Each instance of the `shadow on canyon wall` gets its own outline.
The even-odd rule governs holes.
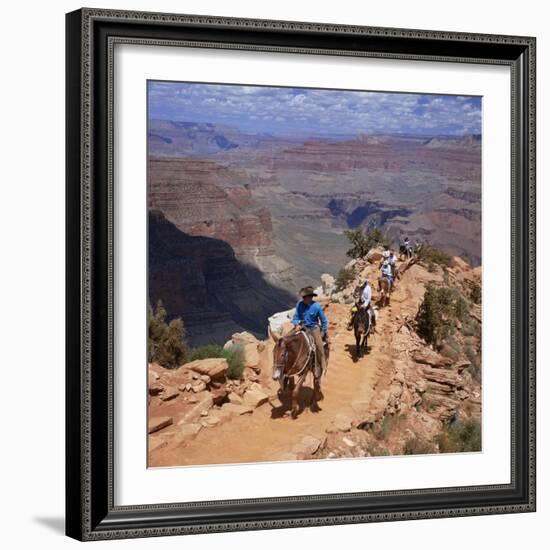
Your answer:
[[[181,231],[157,210],[150,210],[149,215],[148,238],[148,298],[151,306],[161,300],[167,310],[168,318],[181,317],[186,328],[188,341],[192,345],[211,343],[223,344],[234,332],[246,330],[262,338],[267,335],[267,318],[275,312],[291,308],[296,303],[296,295],[268,283],[261,272],[253,266],[244,264],[237,259],[231,246],[223,240],[206,237],[190,235]]]

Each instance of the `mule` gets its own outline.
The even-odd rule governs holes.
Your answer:
[[[388,278],[384,276],[380,280],[380,306],[383,307],[390,304],[390,295],[392,290],[392,286],[393,286]]]
[[[410,259],[414,256],[414,251],[413,246],[409,245],[406,245],[408,246],[402,244],[401,246],[400,244],[400,252],[401,260],[402,260],[404,256],[406,259]]]
[[[358,359],[362,357],[364,352],[366,352],[368,348],[367,341],[371,326],[371,318],[368,309],[361,307],[358,303],[357,307],[357,311],[354,316],[353,321],[354,334],[356,342],[356,358]]]
[[[308,372],[312,372],[314,385],[311,406],[316,408],[317,402],[323,399],[321,388],[321,376],[315,376],[315,357],[316,351],[315,344],[304,329],[282,337],[271,332],[271,336],[275,344],[273,351],[273,364],[274,374],[278,369],[281,390],[291,392],[291,418],[297,418],[299,411],[298,397]],[[325,357],[328,362],[328,343],[325,343]]]

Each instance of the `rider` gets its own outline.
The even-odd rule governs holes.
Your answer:
[[[376,317],[372,308],[371,300],[372,298],[372,289],[369,284],[368,280],[365,280],[361,288],[361,293],[359,299],[360,306],[359,307],[367,309],[369,312],[373,327],[376,325]],[[353,319],[355,314],[358,310],[357,306],[354,304],[350,311],[349,319],[347,327],[348,330],[352,330],[353,326]]]
[[[390,252],[388,258],[388,262],[391,268],[392,272],[392,276],[395,280],[396,276],[397,266],[397,258],[393,250],[390,250]]]
[[[304,325],[308,331],[313,337],[315,343],[317,360],[315,370],[316,368],[315,376],[319,376],[326,371],[326,359],[323,341],[327,336],[328,322],[321,305],[313,300],[317,295],[311,286],[307,286],[300,290],[301,299],[296,305],[294,316],[292,322],[297,330],[300,325]],[[319,365],[321,369],[321,373],[318,371]]]
[[[380,282],[381,283],[382,278],[387,278],[388,280],[391,288],[393,284],[392,268],[391,267],[388,260],[384,260],[380,268],[381,272],[381,276],[378,280],[378,289],[380,292],[381,288]]]
[[[412,247],[408,237],[409,236],[405,236],[403,240],[401,245],[401,249],[405,254],[410,250],[412,250]]]

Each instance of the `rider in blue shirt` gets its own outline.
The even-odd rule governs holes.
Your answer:
[[[296,305],[294,316],[292,322],[294,326],[303,325],[313,337],[316,347],[317,363],[324,373],[326,369],[326,360],[323,339],[327,337],[328,322],[321,305],[312,299],[317,296],[312,287],[305,287],[300,290],[301,299]],[[317,371],[315,376],[322,374]]]

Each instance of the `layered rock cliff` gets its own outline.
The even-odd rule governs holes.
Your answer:
[[[260,336],[266,335],[265,318],[278,309],[287,307],[295,301],[293,295],[269,284],[258,269],[239,260],[231,246],[226,241],[210,237],[190,235],[180,230],[159,211],[151,211],[149,215],[148,282],[149,301],[153,305],[161,299],[170,318],[181,317],[186,327],[190,343],[194,344],[215,342],[223,343],[228,335],[236,331],[246,329]]]
[[[261,206],[254,200],[243,175],[206,160],[186,161],[174,159],[150,159],[148,177],[148,208],[159,211],[180,230],[190,235],[208,237],[226,242],[251,278],[264,277],[268,284],[285,290],[296,291],[296,271],[291,265],[276,254],[273,246],[271,213],[268,208]]]

